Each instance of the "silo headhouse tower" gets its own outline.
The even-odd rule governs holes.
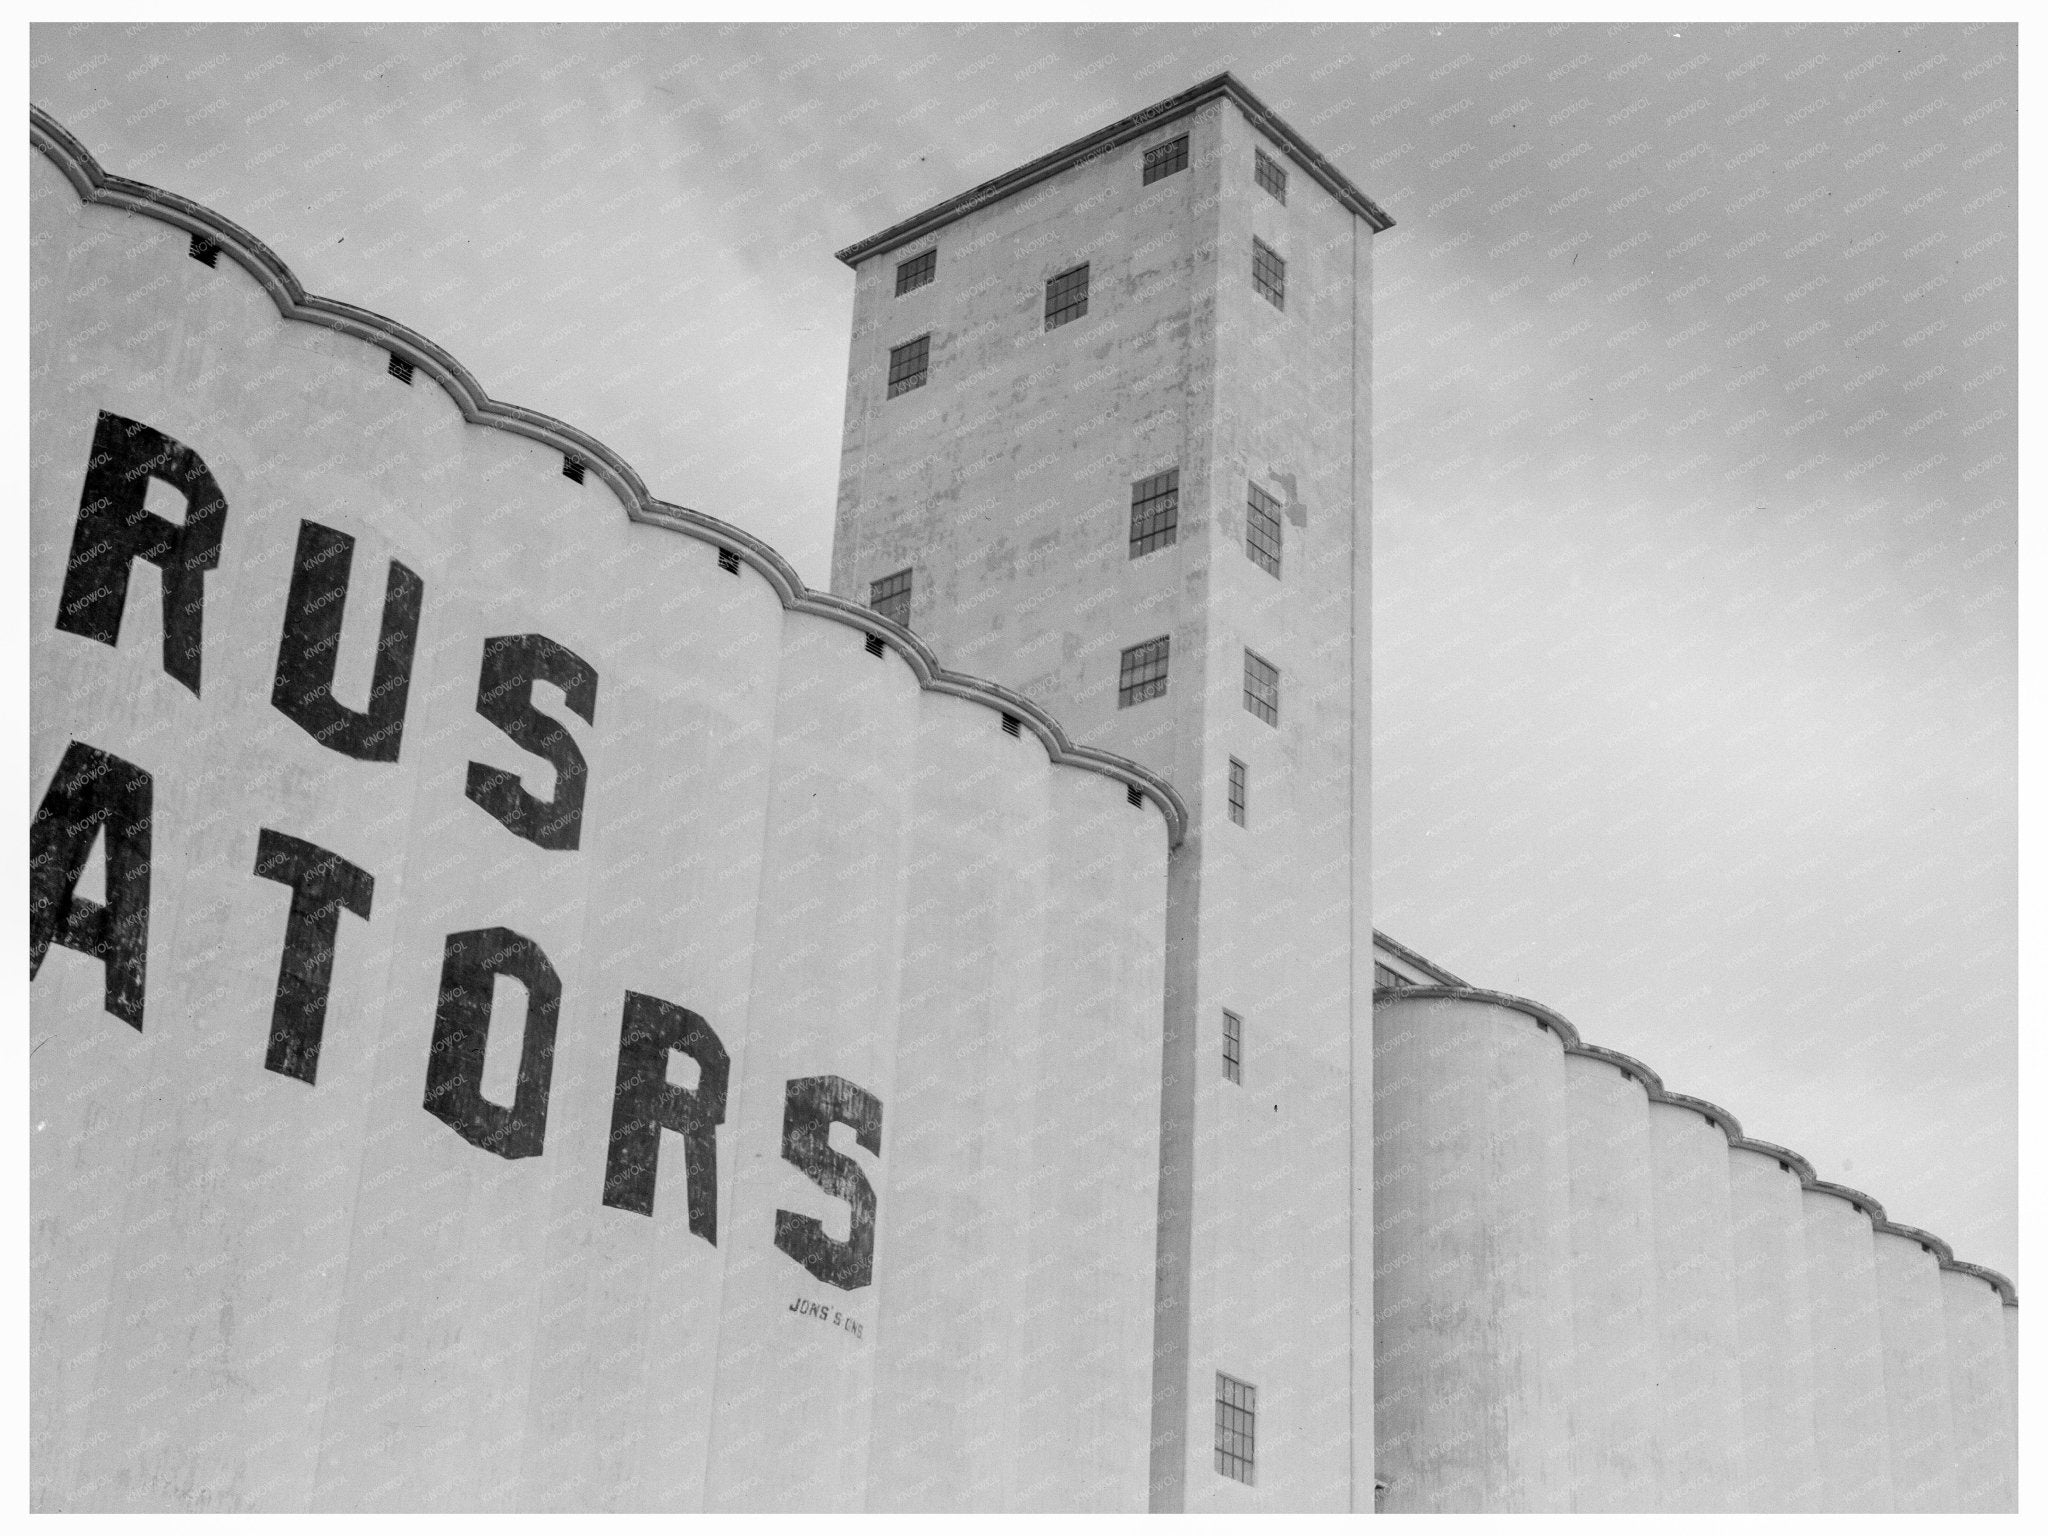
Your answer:
[[[957,665],[1042,701],[1076,735],[1156,768],[1187,800],[1190,824],[1169,868],[1150,1498],[1156,1509],[1347,1508],[1370,1482],[1371,1350],[1370,443],[1371,242],[1392,220],[1239,83],[1224,75],[1008,173],[840,253],[857,275],[832,590],[897,616]]]

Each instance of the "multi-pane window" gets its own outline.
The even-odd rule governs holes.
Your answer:
[[[893,398],[905,392],[922,386],[927,382],[930,338],[928,334],[891,349],[888,378],[887,397]]]
[[[1256,1388],[1218,1372],[1216,1387],[1216,1469],[1220,1474],[1248,1484],[1254,1482]]]
[[[1136,558],[1155,549],[1175,544],[1177,535],[1178,471],[1176,467],[1133,483],[1129,540],[1130,558]]]
[[[1185,134],[1144,151],[1142,184],[1148,184],[1185,169],[1188,163],[1188,138]]]
[[[1255,182],[1284,204],[1286,200],[1287,172],[1262,150],[1255,147]]]
[[[1407,977],[1376,961],[1374,967],[1374,983],[1376,987],[1404,988],[1413,985]]]
[[[1229,1010],[1223,1010],[1223,1074],[1226,1080],[1242,1085],[1242,1056],[1243,1022],[1240,1016]]]
[[[912,569],[905,569],[871,583],[869,607],[884,617],[907,628],[911,619]]]
[[[935,280],[936,248],[932,248],[901,263],[897,266],[895,292],[896,296],[900,296]]]
[[[1282,528],[1279,502],[1255,483],[1248,483],[1246,534],[1246,553],[1251,560],[1276,578],[1281,572]]]
[[[1047,279],[1045,298],[1045,329],[1049,330],[1085,315],[1088,309],[1089,267],[1085,263]]]
[[[1231,757],[1228,764],[1228,808],[1230,821],[1241,826],[1248,826],[1248,770],[1245,763]]]
[[[1247,648],[1245,652],[1244,685],[1244,702],[1247,709],[1270,725],[1278,725],[1280,699],[1279,670]]]
[[[1284,309],[1285,291],[1285,260],[1258,239],[1254,238],[1253,280],[1255,288],[1277,308]]]
[[[1163,636],[1124,650],[1121,654],[1118,707],[1126,707],[1166,694],[1170,637]]]

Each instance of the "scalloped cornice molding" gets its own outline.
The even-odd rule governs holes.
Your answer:
[[[881,639],[906,660],[923,688],[961,698],[1017,717],[1041,739],[1052,762],[1081,768],[1122,782],[1149,799],[1165,818],[1170,848],[1181,846],[1189,823],[1186,805],[1170,782],[1132,759],[1072,741],[1057,721],[1039,705],[1000,684],[947,670],[927,643],[912,632],[845,598],[809,589],[780,553],[746,531],[703,512],[655,499],[631,464],[587,432],[531,409],[493,400],[465,367],[436,343],[394,320],[352,304],[309,293],[283,261],[259,239],[216,212],[177,194],[107,172],[81,142],[43,109],[30,105],[31,143],[67,177],[83,203],[106,205],[141,215],[205,238],[262,285],[285,318],[342,332],[393,353],[441,386],[469,422],[531,438],[581,462],[612,489],[631,519],[658,525],[731,551],[768,581],[787,610],[824,617]]]
[[[1924,1230],[1892,1222],[1879,1202],[1861,1191],[1819,1179],[1809,1160],[1787,1148],[1747,1138],[1733,1115],[1708,1101],[1666,1090],[1660,1077],[1634,1058],[1583,1041],[1575,1027],[1562,1015],[1542,1004],[1509,994],[1465,986],[1442,985],[1375,989],[1375,1004],[1412,999],[1438,999],[1486,1003],[1522,1013],[1559,1038],[1566,1053],[1607,1061],[1641,1085],[1649,1102],[1668,1104],[1695,1112],[1721,1130],[1730,1147],[1776,1158],[1799,1177],[1803,1189],[1845,1200],[1872,1221],[1873,1231],[1921,1242],[1936,1258],[1940,1267],[1980,1277],[1998,1291],[2004,1305],[2017,1306],[2016,1288],[2008,1278],[1983,1266],[1957,1260],[1947,1242]]]

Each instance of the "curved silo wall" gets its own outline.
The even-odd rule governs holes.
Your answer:
[[[1947,1512],[1957,1510],[1954,1439],[1949,1391],[1949,1365],[1939,1263],[1930,1244],[1918,1235],[1880,1228],[1875,1234],[1874,1264],[1885,1345],[1886,1402],[1890,1427],[1894,1508],[1899,1512]]]
[[[1143,771],[1076,747],[1025,701],[946,674],[916,638],[817,593],[743,532],[649,499],[626,465],[574,429],[488,401],[446,353],[365,312],[309,298],[254,239],[184,203],[103,182],[75,146],[42,126],[32,165],[35,319],[30,555],[32,892],[46,944],[31,981],[31,1501],[40,1509],[900,1507],[1021,1497],[1050,1459],[1073,1459],[1072,1502],[1142,1507],[1145,1486],[1165,863],[1179,802]],[[1064,1441],[1033,1443],[1062,1334],[1092,1372]],[[946,1400],[950,1460],[920,1474]],[[964,1364],[1018,1391],[958,1395]]]
[[[1467,997],[1395,996],[1375,999],[1376,1320],[1378,1476],[1386,1486],[1383,1510],[1563,1510],[1571,1506],[1565,1411],[1571,1394],[1569,1177],[1563,1055],[1559,1040],[1528,1014],[1500,1003]]]
[[[1690,1107],[1661,1101],[1650,1105],[1663,1439],[1664,1509],[1688,1511],[1724,1510],[1733,1507],[1740,1474],[1741,1419],[1730,1286],[1730,1203],[1727,1141],[1720,1127]]]
[[[1568,1129],[1573,1345],[1568,1424],[1573,1510],[1640,1511],[1658,1508],[1663,1443],[1658,1418],[1660,1374],[1649,1106],[1645,1084],[1630,1069],[1591,1055],[1568,1053],[1563,1061]]]
[[[1800,1171],[1773,1150],[1730,1146],[1731,1297],[1741,1403],[1742,1438],[1736,1508],[1759,1512],[1803,1512],[1821,1509],[1821,1483],[1814,1432],[1814,1373]]]
[[[1803,1191],[1811,1328],[1814,1346],[1815,1435],[1822,1475],[1822,1508],[1831,1512],[1884,1512],[1893,1508],[1884,1350],[1872,1225],[1868,1212],[1847,1195],[1809,1186]]]
[[[2014,1496],[2014,1290],[2001,1276],[1954,1260],[1938,1237],[1892,1224],[1869,1196],[1818,1180],[1800,1154],[1753,1139],[1719,1106],[1669,1091],[1642,1062],[1581,1040],[1569,1022],[1542,1004],[1449,982],[1380,987],[1375,994],[1379,1473],[1385,1510],[1884,1512],[1911,1499],[1916,1507],[2011,1508]],[[1552,1149],[1561,1129],[1565,1150],[1561,1284]],[[1539,1422],[1561,1395],[1562,1444]],[[1545,1047],[1562,1041],[1561,1072]],[[1568,1330],[1547,1308],[1567,1307]]]
[[[2006,1367],[2005,1309],[1998,1286],[1979,1274],[1945,1266],[1940,1275],[1944,1321],[1948,1343],[1947,1358],[1952,1427],[1955,1447],[1954,1475],[1958,1509],[1967,1512],[2010,1512],[2016,1509],[2015,1417]]]

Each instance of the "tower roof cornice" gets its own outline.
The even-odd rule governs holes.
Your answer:
[[[1221,96],[1236,102],[1248,119],[1345,207],[1382,233],[1395,222],[1327,159],[1231,74],[1225,72],[931,207],[836,253],[837,258],[851,267],[873,255],[907,243],[939,227],[1117,147]]]

